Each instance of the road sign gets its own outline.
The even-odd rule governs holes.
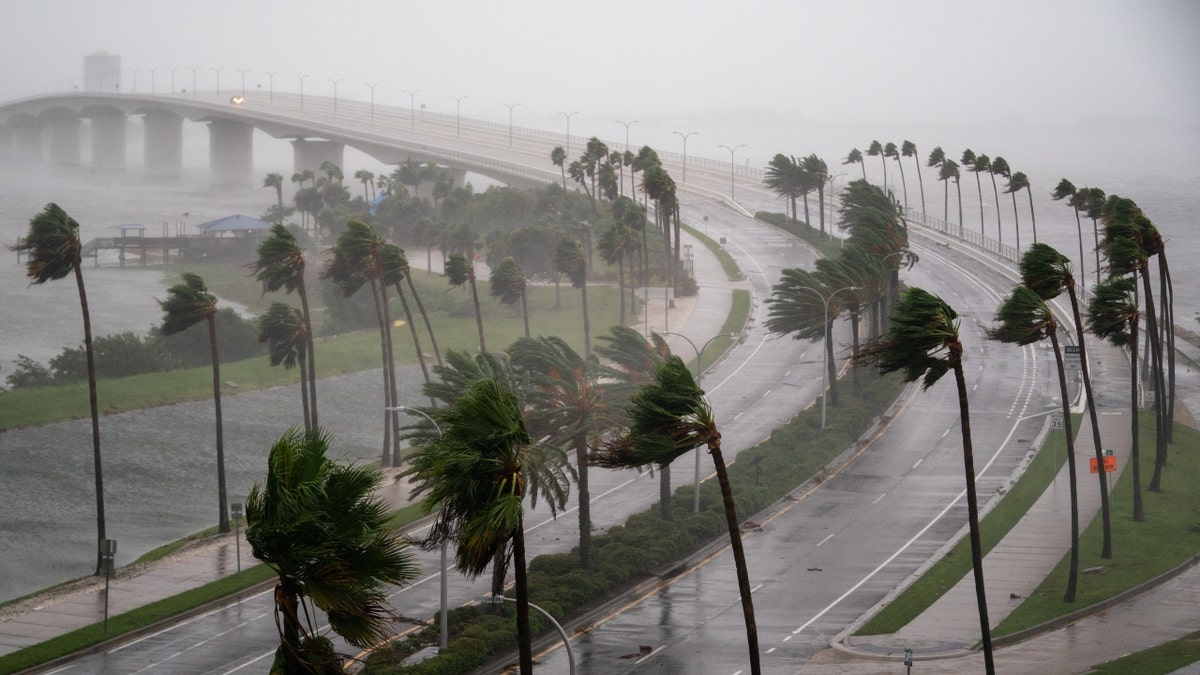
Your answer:
[[[1050,423],[1050,429],[1054,430],[1058,430],[1063,428],[1063,419],[1061,415],[1052,415]]]
[[[1064,364],[1065,368],[1073,370],[1079,370],[1081,362],[1080,347],[1075,345],[1066,345],[1064,348]]]
[[[1115,472],[1117,469],[1117,465],[1115,456],[1109,455],[1104,457],[1104,469],[1105,473]],[[1098,465],[1095,457],[1089,458],[1090,470],[1091,473],[1099,473]]]

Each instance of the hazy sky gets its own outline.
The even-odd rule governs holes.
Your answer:
[[[1139,134],[1152,127],[1178,139],[1189,158],[1200,152],[1200,3],[1193,0],[1011,0],[985,3],[968,1],[612,0],[603,3],[550,0],[416,2],[372,0],[344,3],[323,1],[3,0],[0,42],[8,64],[0,71],[0,101],[70,87],[65,80],[81,81],[82,55],[101,49],[121,55],[125,90],[138,67],[137,89],[148,91],[150,67],[155,67],[159,92],[170,87],[170,67],[176,67],[175,88],[191,88],[195,65],[200,89],[213,89],[218,66],[223,89],[240,86],[243,67],[248,90],[268,86],[267,71],[277,71],[275,89],[296,91],[301,73],[307,95],[332,95],[334,78],[341,97],[368,99],[367,83],[379,82],[376,101],[409,105],[408,88],[431,110],[454,112],[453,96],[463,96],[462,115],[504,121],[513,102],[517,124],[560,129],[572,110],[572,134],[623,138],[615,119],[638,119],[633,143],[670,137],[669,130],[700,131],[688,151],[721,157],[716,145],[745,143],[756,164],[776,153],[844,152],[873,138],[898,141],[918,133],[946,135],[943,144],[1000,143],[1028,129],[1076,134],[1076,146],[1097,134]],[[764,128],[790,130],[784,137],[763,138]]]

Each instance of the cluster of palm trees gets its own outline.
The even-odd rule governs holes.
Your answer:
[[[1023,172],[1012,172],[1007,161],[1001,155],[992,158],[985,154],[977,154],[969,148],[963,151],[958,162],[950,157],[938,145],[928,155],[925,166],[937,170],[937,180],[944,183],[944,198],[943,221],[949,223],[949,188],[952,181],[956,189],[958,209],[958,227],[964,227],[960,179],[963,167],[975,174],[980,208],[980,235],[984,236],[984,218],[983,195],[980,174],[987,173],[991,179],[997,216],[997,242],[1003,244],[1003,232],[997,175],[1007,180],[1003,193],[1012,195],[1016,251],[1021,252],[1019,214],[1015,194],[1025,189],[1028,196],[1034,243],[1038,241],[1035,216],[1029,179]],[[894,159],[901,174],[904,209],[909,211],[907,188],[901,157],[910,157],[914,161],[920,186],[922,214],[927,213],[920,160],[917,147],[912,141],[904,140],[899,148],[893,143],[882,144],[876,140],[869,145],[866,156],[880,156],[883,173],[883,186],[887,191],[887,158]],[[860,164],[864,181],[866,177],[864,154],[855,147],[847,155],[842,164]]]
[[[829,403],[838,405],[836,367],[833,351],[832,325],[843,312],[850,314],[854,354],[858,351],[861,318],[865,312],[872,317],[873,335],[882,329],[890,300],[898,291],[898,273],[901,265],[915,263],[917,257],[909,250],[907,227],[895,198],[863,180],[850,182],[841,199],[839,227],[850,232],[837,258],[818,259],[814,270],[785,268],[768,301],[769,315],[766,325],[771,332],[793,335],[794,339],[825,340]],[[855,373],[854,385],[856,392],[859,384]]]
[[[764,184],[781,198],[787,200],[793,224],[798,222],[797,200],[803,198],[806,225],[811,227],[808,196],[815,189],[818,194],[820,233],[825,234],[825,184],[832,181],[826,162],[813,153],[800,159],[780,153],[775,155],[766,168],[764,176]]]

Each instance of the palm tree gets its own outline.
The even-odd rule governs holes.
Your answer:
[[[998,192],[996,192],[996,187],[995,176],[999,175],[1007,179],[1011,176],[1011,170],[1006,160],[1002,156],[997,156],[992,161],[991,172],[994,191],[996,199],[998,226],[1000,228],[1001,219]],[[1016,210],[1015,194],[1013,197],[1014,217],[1016,236],[1016,240],[1018,255],[1020,250],[1019,239],[1019,217]],[[1002,235],[998,234],[999,240],[1002,244]],[[998,229],[998,233],[1002,231]]]
[[[953,371],[958,391],[972,561],[986,672],[993,675],[995,671],[983,571],[968,397],[962,363],[963,346],[959,338],[959,322],[957,313],[940,298],[917,287],[913,287],[904,293],[885,335],[867,344],[860,353],[858,362],[877,364],[882,374],[901,371],[905,382],[921,381],[926,390],[949,371]]]
[[[981,237],[985,235],[984,215],[982,199],[982,191],[979,173],[983,171],[990,171],[990,163],[986,155],[976,156],[970,149],[966,149],[963,153],[961,159],[963,165],[969,167],[971,171],[975,174],[980,207],[980,228]]]
[[[489,281],[491,295],[499,299],[503,304],[510,305],[520,301],[526,339],[530,337],[530,333],[526,289],[528,284],[527,277],[512,257],[508,257],[492,269]]]
[[[283,178],[281,174],[277,172],[270,172],[264,177],[263,188],[272,188],[276,191],[277,199],[277,209],[276,213],[278,218],[277,223],[281,223],[283,215],[283,198],[282,194]]]
[[[669,355],[656,371],[654,382],[646,385],[633,397],[627,411],[630,426],[622,435],[605,443],[594,457],[596,465],[613,468],[629,468],[655,464],[664,467],[680,456],[701,446],[707,446],[714,463],[723,501],[730,541],[736,568],[747,637],[751,674],[758,675],[761,671],[757,631],[747,565],[740,535],[740,525],[721,447],[721,438],[712,409],[688,368],[678,356]]]
[[[364,192],[364,201],[370,203],[371,197],[368,187],[373,186],[373,182],[375,177],[374,173],[365,169],[361,169],[356,171],[354,175],[355,179],[362,183]]]
[[[1034,244],[1038,241],[1036,226],[1036,218],[1033,206],[1032,195],[1028,178],[1023,172],[1014,172],[1009,179],[1009,183],[1005,191],[1007,193],[1012,193],[1015,201],[1015,193],[1022,189],[1026,190],[1028,195],[1031,216]]]
[[[585,349],[584,354],[585,358],[590,357],[591,353],[590,327],[587,292],[587,282],[588,272],[587,257],[578,241],[569,237],[561,237],[557,247],[555,257],[555,266],[558,271],[568,276],[574,288],[580,289],[583,319],[583,326]]]
[[[876,156],[880,157],[881,163],[883,170],[883,189],[887,191],[886,157],[884,153],[884,148],[878,140],[873,140],[870,144],[866,153],[869,156]]]
[[[315,355],[311,314],[305,282],[306,261],[303,248],[299,244],[292,232],[279,223],[271,228],[270,235],[261,242],[257,250],[258,259],[248,267],[256,279],[263,284],[263,294],[284,289],[288,293],[295,291],[300,299],[305,330],[307,367],[301,373],[307,373],[307,398],[311,406],[311,424],[308,428],[318,426]]]
[[[1059,392],[1067,450],[1066,459],[1069,483],[1071,552],[1067,585],[1062,602],[1070,603],[1075,601],[1078,579],[1079,557],[1079,521],[1078,492],[1075,462],[1073,424],[1064,363],[1058,339],[1058,324],[1051,310],[1039,294],[1025,286],[1017,286],[998,308],[994,320],[999,323],[998,327],[985,331],[990,339],[1024,346],[1049,338],[1055,358],[1059,383]]]
[[[826,379],[829,389],[829,400],[834,406],[838,405],[836,370],[836,361],[833,354],[832,325],[843,309],[831,295],[839,289],[826,286],[821,275],[801,269],[788,268],[782,271],[780,280],[772,289],[772,296],[768,299],[769,313],[766,326],[771,333],[792,334],[794,339],[806,339],[813,342],[819,339],[824,340]]]
[[[1133,522],[1144,522],[1145,518],[1142,500],[1140,476],[1139,412],[1138,393],[1138,328],[1140,317],[1134,281],[1126,276],[1117,276],[1102,282],[1093,288],[1093,293],[1088,305],[1088,317],[1087,322],[1089,331],[1119,348],[1128,348],[1130,355],[1130,389],[1131,445],[1130,466],[1132,470],[1133,496]]]
[[[393,244],[385,243],[380,250],[380,257],[382,265],[383,284],[394,287],[401,304],[413,343],[416,355],[423,374],[424,381],[428,384],[431,380],[429,371],[421,344],[416,323],[401,283],[407,279],[409,269],[406,256],[403,250]]]
[[[259,319],[258,343],[267,343],[269,360],[272,366],[282,365],[289,370],[299,365],[300,369],[300,389],[305,430],[309,431],[313,428],[311,420],[310,405],[307,384],[307,362],[305,358],[308,347],[307,333],[302,313],[293,307],[274,301]]]
[[[660,334],[652,332],[649,341],[636,330],[627,326],[611,326],[609,334],[600,336],[602,344],[597,347],[597,353],[602,359],[603,376],[611,381],[606,386],[606,393],[612,408],[622,408],[640,387],[653,381],[655,372],[671,351],[665,340]],[[671,473],[669,464],[660,467],[659,473],[660,501],[660,518],[665,521],[672,520],[671,495]]]
[[[414,496],[425,495],[420,505],[426,514],[436,514],[424,547],[432,549],[452,540],[455,545],[455,567],[472,578],[482,573],[498,551],[510,552],[514,566],[520,672],[524,675],[532,674],[532,657],[522,502],[528,495],[534,505],[539,494],[556,514],[566,503],[570,475],[562,451],[550,445],[533,445],[516,395],[493,378],[477,380],[448,408],[440,409],[435,416],[444,434],[416,452],[405,475],[414,477]]]
[[[825,183],[829,178],[827,164],[815,154],[811,154],[803,158],[801,163],[804,174],[809,178],[809,184],[815,186],[818,192],[819,202],[819,214],[820,228],[823,235],[825,231],[824,202],[825,193],[824,189]]]
[[[957,186],[959,174],[958,165],[953,159],[944,159],[939,166],[939,176],[938,180],[945,182],[944,203],[944,216],[943,221],[948,225],[948,194],[950,181],[953,180]],[[959,226],[961,227],[961,208]]]
[[[922,204],[922,214],[926,212],[925,199],[923,188],[923,180],[921,172],[917,146],[909,140],[904,140],[901,146],[901,154],[905,157],[912,157],[916,165],[920,188]]]
[[[477,290],[476,279],[473,265],[463,254],[453,253],[448,258],[445,264],[445,272],[450,284],[460,288],[464,283],[469,283],[476,318],[480,348],[480,352],[487,352],[486,348],[480,302]]]
[[[1023,285],[1036,293],[1044,300],[1050,300],[1065,291],[1070,301],[1076,334],[1076,342],[1079,349],[1080,367],[1088,409],[1094,443],[1095,458],[1100,470],[1098,474],[1100,492],[1103,529],[1101,558],[1106,559],[1112,558],[1111,523],[1107,480],[1103,470],[1104,457],[1092,384],[1083,323],[1073,270],[1069,258],[1044,243],[1037,243],[1023,254],[1020,263],[1020,271]]]
[[[771,160],[764,172],[764,185],[773,191],[782,199],[787,199],[791,207],[791,212],[793,223],[797,223],[797,199],[803,191],[799,177],[800,169],[794,158],[778,153]]]
[[[564,192],[566,189],[566,169],[565,164],[567,157],[566,153],[562,146],[556,146],[551,153],[551,160],[554,165],[559,167],[562,175],[562,185]]]
[[[1075,207],[1081,211],[1085,211],[1087,216],[1093,223],[1096,284],[1101,283],[1101,272],[1100,255],[1101,249],[1099,237],[1099,220],[1102,216],[1106,195],[1102,189],[1085,187],[1079,191],[1080,195],[1079,204]]]
[[[528,381],[527,400],[530,406],[527,423],[541,434],[546,442],[573,449],[576,457],[579,530],[579,556],[581,568],[590,569],[592,564],[590,498],[588,475],[588,456],[597,448],[603,437],[618,425],[616,412],[606,402],[606,387],[601,384],[602,369],[596,356],[583,358],[559,337],[519,338],[507,350],[511,362],[518,374]]]
[[[320,274],[321,278],[330,280],[343,297],[350,298],[364,286],[369,286],[380,335],[384,396],[384,439],[381,463],[386,466],[399,452],[398,436],[399,426],[396,410],[396,389],[391,334],[391,322],[388,314],[386,287],[383,282],[381,250],[383,243],[368,225],[356,220],[349,220],[332,250],[332,258],[325,263]]]
[[[906,181],[902,163],[900,160],[900,152],[895,143],[889,142],[884,146],[883,155],[886,158],[893,158],[897,163],[902,179],[902,186],[905,210],[907,211],[908,207]]]
[[[82,274],[81,259],[82,242],[79,237],[79,224],[55,203],[48,203],[38,215],[31,219],[28,234],[10,250],[26,252],[26,275],[34,285],[74,275],[80,302],[84,333],[84,349],[86,357],[92,438],[94,480],[96,495],[97,537],[97,560],[95,574],[99,575],[104,568],[103,542],[107,539],[106,526],[96,373],[90,315],[85,285]]]
[[[846,158],[843,160],[842,165],[847,165],[859,162],[862,173],[863,180],[866,180],[865,171],[865,165],[862,153],[857,148],[853,148],[848,154]]]
[[[219,513],[219,533],[228,533],[229,529],[223,437],[218,344],[215,323],[217,297],[209,292],[202,278],[194,273],[183,273],[183,282],[169,288],[166,300],[158,302],[165,313],[160,332],[165,336],[176,334],[202,321],[206,321],[208,329],[213,380]]]
[[[270,672],[303,673],[336,673],[345,672],[329,638],[319,633],[314,625],[315,613],[306,606],[306,599],[325,613],[332,630],[356,647],[367,649],[391,637],[396,617],[386,598],[392,586],[410,583],[419,573],[403,536],[392,529],[389,505],[375,493],[383,481],[380,469],[371,465],[341,465],[327,458],[331,438],[319,429],[303,433],[293,427],[275,442],[269,453],[266,483],[256,483],[246,500],[247,538],[254,555],[277,574],[275,617],[281,643]]]

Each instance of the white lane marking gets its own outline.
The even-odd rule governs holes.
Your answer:
[[[887,492],[883,493],[872,502],[872,506],[876,504],[884,498],[887,494]]]
[[[273,651],[267,652],[228,671],[225,671],[224,675],[229,675],[230,673],[234,673],[255,663],[263,659],[274,655],[276,650],[271,650]]]
[[[821,540],[815,547],[819,547],[834,537],[836,533],[831,533]]]
[[[915,469],[923,462],[923,458],[917,460],[911,468],[911,469]]]
[[[666,645],[660,645],[645,656],[635,662],[635,664],[640,664],[642,663],[664,649]]]

